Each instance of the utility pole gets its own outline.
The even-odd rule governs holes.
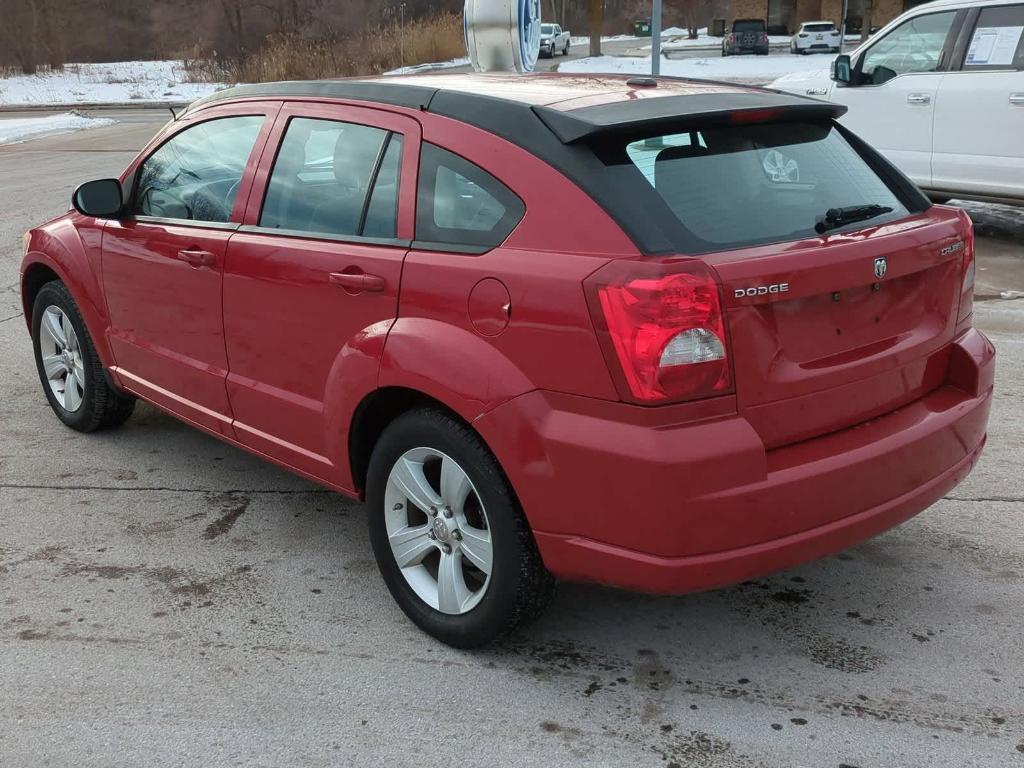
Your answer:
[[[590,52],[589,56],[601,56],[601,37],[603,29],[603,0],[588,0],[589,18]]]
[[[652,46],[651,47],[651,75],[656,76],[660,75],[661,39],[662,15],[662,0],[653,0],[651,27]]]
[[[839,27],[840,33],[840,53],[841,53],[845,44],[846,28],[846,20],[848,12],[848,0],[843,0],[841,12],[842,16]]]
[[[400,6],[400,66],[404,68],[404,14],[406,6],[406,2],[402,2]]]

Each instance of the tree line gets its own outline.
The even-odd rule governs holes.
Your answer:
[[[0,19],[0,66],[15,67],[30,75],[45,66],[58,68],[65,63],[173,58],[239,60],[255,53],[271,39],[296,38],[306,41],[336,41],[359,38],[380,29],[444,14],[461,13],[463,0],[2,0]],[[650,0],[553,0],[542,0],[542,16],[580,34],[588,34],[595,5],[603,35],[630,33],[633,20],[650,18]],[[712,0],[666,0],[664,26],[703,24]]]

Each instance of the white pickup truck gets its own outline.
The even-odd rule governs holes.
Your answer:
[[[540,56],[553,58],[560,52],[564,55],[568,55],[570,43],[570,32],[561,28],[558,24],[545,23],[541,25],[540,52]]]
[[[835,58],[831,75],[827,70],[786,75],[771,84],[771,88],[823,98],[849,106],[841,122],[883,153],[937,202],[954,197],[1024,205],[1024,0],[934,0],[914,7],[886,26],[849,54]]]

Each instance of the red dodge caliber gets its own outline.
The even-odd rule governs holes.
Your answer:
[[[60,421],[82,432],[117,426],[140,397],[190,424],[367,504],[372,546],[384,580],[403,611],[425,632],[463,648],[488,642],[535,615],[549,602],[556,578],[598,582],[649,592],[678,593],[729,584],[827,555],[896,525],[926,508],[968,475],[985,442],[994,371],[994,348],[972,325],[974,244],[971,220],[960,210],[933,205],[897,169],[834,120],[845,107],[761,89],[667,78],[469,74],[241,86],[204,99],[166,126],[120,177],[82,184],[68,213],[28,233],[20,283],[43,391]]]

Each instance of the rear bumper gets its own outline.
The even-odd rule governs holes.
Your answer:
[[[523,395],[477,420],[477,427],[499,457],[523,504],[548,569],[567,580],[593,581],[650,592],[680,593],[733,583],[824,556],[882,532],[927,508],[968,475],[984,446],[994,371],[994,349],[983,335],[971,329],[953,344],[945,384],[913,403],[865,424],[767,452],[753,427],[737,414],[716,415],[710,402],[649,409],[540,392]]]

